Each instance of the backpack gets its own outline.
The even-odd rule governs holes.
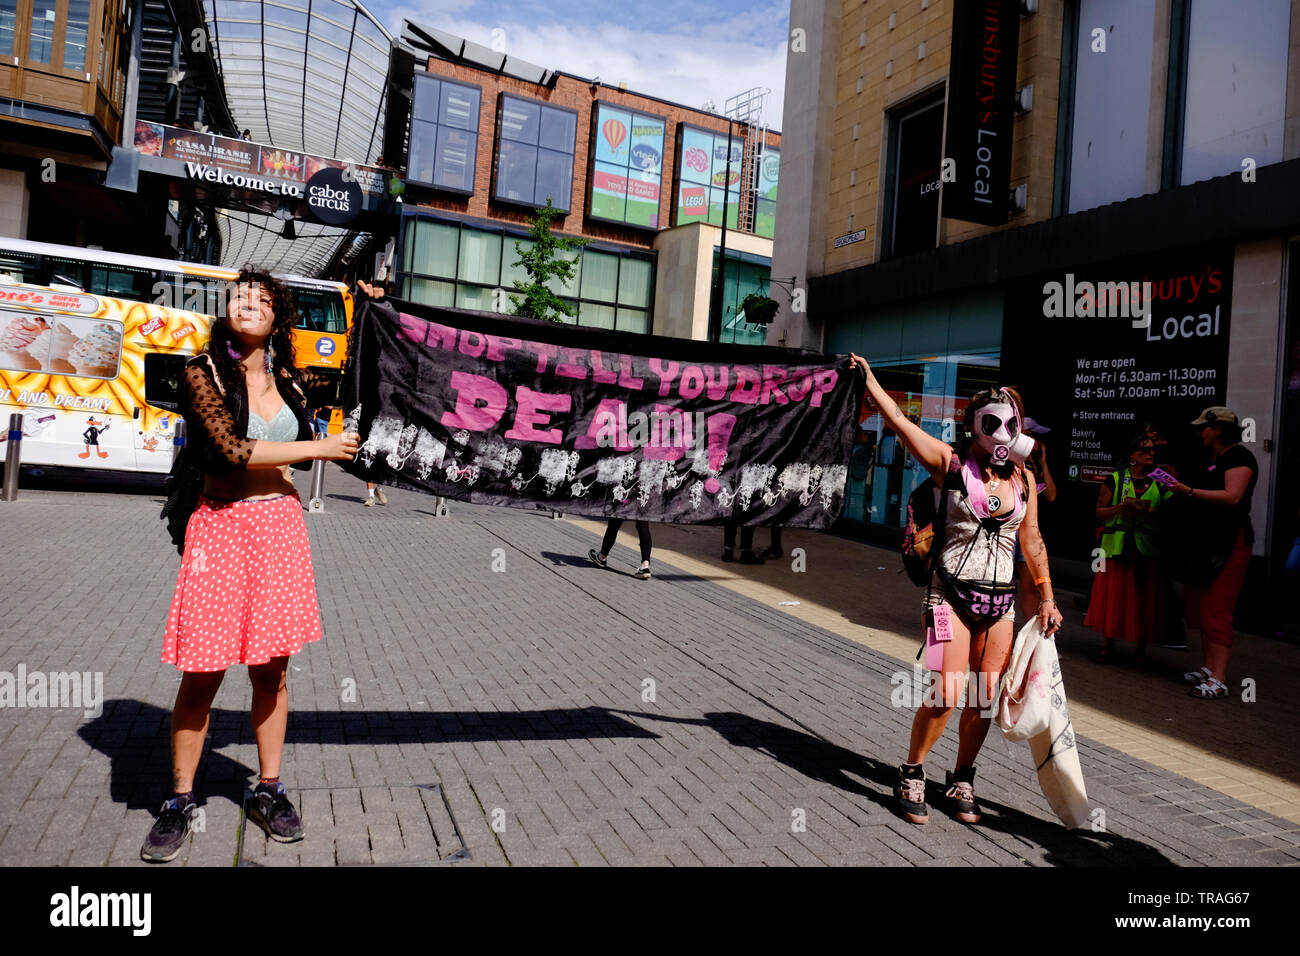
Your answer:
[[[909,495],[906,523],[901,548],[904,570],[912,582],[918,586],[928,586],[941,551],[946,513],[946,502],[942,500],[941,488],[929,477]],[[954,451],[944,481],[942,491],[959,490],[964,496],[966,488],[960,479],[960,463]]]

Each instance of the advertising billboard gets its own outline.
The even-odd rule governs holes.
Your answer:
[[[665,130],[665,121],[660,118],[612,106],[599,102],[593,113],[593,163],[588,214],[591,218],[656,230],[660,224],[660,208]]]
[[[740,136],[731,137],[730,170],[728,175],[728,136],[683,124],[680,128],[680,143],[677,166],[678,187],[676,200],[675,225],[682,225],[701,221],[721,226],[725,198],[728,227],[736,228],[744,141]]]

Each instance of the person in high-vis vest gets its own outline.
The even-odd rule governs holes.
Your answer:
[[[1154,461],[1155,443],[1145,434],[1129,443],[1127,466],[1112,473],[1102,487],[1094,513],[1103,526],[1099,549],[1094,554],[1094,577],[1085,625],[1105,635],[1104,649],[1092,659],[1102,663],[1112,661],[1117,638],[1137,644],[1136,660],[1146,662],[1146,646],[1150,639],[1162,640],[1165,633],[1165,581],[1160,559],[1158,513],[1172,493],[1148,476]]]

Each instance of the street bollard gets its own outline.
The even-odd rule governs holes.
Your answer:
[[[325,509],[323,500],[324,460],[318,459],[313,461],[311,472],[311,483],[308,507],[309,513],[316,514],[324,513]]]
[[[10,415],[5,458],[5,469],[3,485],[3,501],[15,501],[18,493],[18,475],[20,464],[23,416],[17,412]]]
[[[185,420],[179,417],[174,424],[173,447],[173,455],[172,460],[173,465],[180,454],[186,443],[187,433]]]
[[[449,513],[449,509],[446,503],[445,497],[436,495],[434,509],[434,517],[446,517]]]

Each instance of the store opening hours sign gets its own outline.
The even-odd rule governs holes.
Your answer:
[[[1003,330],[1003,380],[1022,386],[1027,414],[1053,430],[1046,440],[1051,468],[1063,493],[1051,510],[1073,513],[1077,523],[1089,523],[1098,487],[1126,456],[1128,446],[1147,422],[1155,425],[1181,461],[1193,463],[1199,454],[1196,434],[1189,424],[1206,406],[1225,404],[1231,318],[1232,246],[1218,244],[1154,257],[1060,271],[1024,281],[1009,289]]]

